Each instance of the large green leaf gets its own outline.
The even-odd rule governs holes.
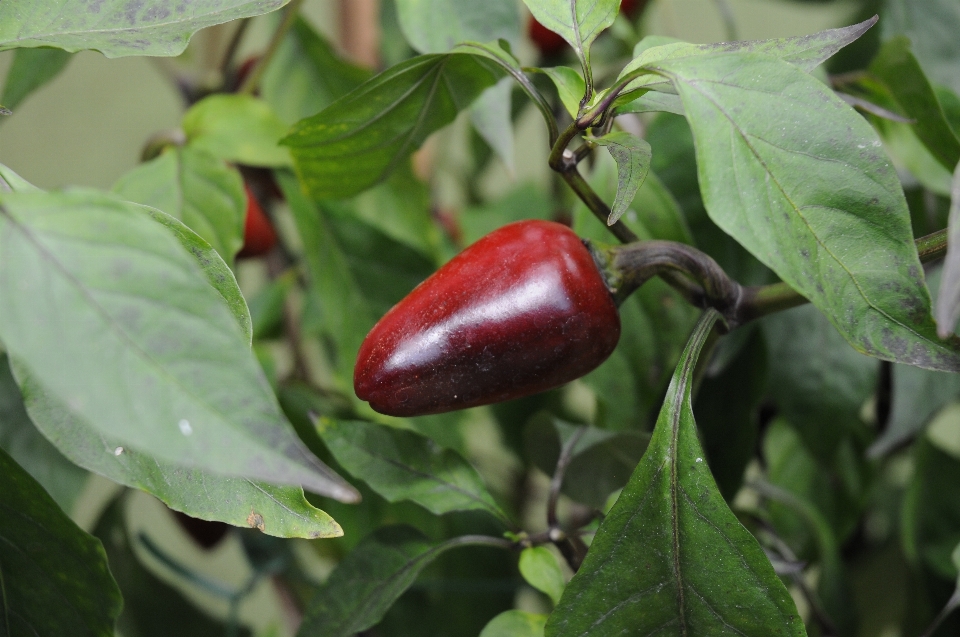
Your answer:
[[[513,0],[489,0],[479,3],[472,0],[396,0],[400,27],[411,46],[420,53],[446,53],[462,42],[469,41],[487,42],[504,39],[516,47],[520,38],[520,19],[517,3]]]
[[[960,141],[947,120],[936,93],[911,51],[909,38],[899,36],[885,43],[870,65],[869,72],[882,80],[905,114],[915,121],[912,129],[929,150],[946,169],[953,170],[960,160]]]
[[[277,144],[287,132],[288,127],[272,110],[265,101],[248,95],[234,94],[214,94],[196,103],[185,113],[181,124],[191,147],[204,150],[224,160],[251,166],[272,167],[290,166],[289,150]]]
[[[618,13],[620,2],[616,0],[523,0],[535,19],[548,29],[563,37],[573,48],[581,63],[588,85],[592,85],[592,74],[590,62],[590,46],[602,31],[612,25]]]
[[[353,65],[338,56],[331,45],[302,18],[297,18],[291,30],[277,51],[266,70],[261,81],[261,90],[264,100],[269,104],[280,119],[289,125],[317,113],[359,86],[371,76],[371,71]]]
[[[789,595],[753,536],[739,524],[716,488],[700,447],[690,402],[693,368],[717,315],[710,310],[697,325],[673,377],[648,450],[614,506],[601,525],[580,570],[567,587],[545,630],[547,636],[664,635],[805,635],[803,624]]]
[[[806,445],[816,458],[828,465],[834,459],[841,439],[850,435],[860,422],[860,410],[876,389],[879,363],[846,346],[844,340],[816,308],[804,306],[771,316],[762,322],[768,346],[769,389],[783,416],[795,427]]]
[[[289,0],[193,0],[186,2],[167,0],[145,0],[134,2],[123,0],[107,0],[92,3],[85,0],[5,0],[0,6],[0,49],[51,46],[73,51],[88,49],[98,50],[110,58],[132,55],[176,56],[183,52],[192,34],[203,28],[241,18],[264,14],[283,6]]]
[[[167,229],[153,220],[144,208],[92,190],[63,193],[7,193],[0,196],[0,335],[7,348],[58,402],[106,436],[160,459],[219,473],[299,486],[347,500],[357,497],[352,489],[304,448],[283,416],[234,316],[193,258]]]
[[[883,153],[880,142],[872,128],[828,88],[793,65],[756,53],[734,53],[709,57],[682,58],[655,65],[656,71],[672,79],[683,101],[696,141],[699,180],[706,206],[712,220],[826,314],[847,340],[858,350],[877,357],[934,369],[960,370],[960,340],[940,341],[929,310],[930,300],[912,238],[908,209],[896,174]]]
[[[479,55],[455,53],[423,55],[397,65],[371,79],[318,114],[300,122],[282,142],[290,148],[296,168],[307,191],[316,199],[345,198],[357,194],[383,180],[425,141],[428,135],[453,121],[456,114],[470,105],[484,89],[495,83],[501,74],[498,68]]]
[[[86,483],[87,473],[66,459],[34,426],[25,409],[20,391],[9,368],[7,355],[0,353],[0,445],[14,460],[37,480],[62,509],[69,512]]]
[[[339,526],[329,515],[307,503],[301,488],[293,486],[278,486],[241,477],[226,477],[201,469],[188,467],[144,453],[125,445],[117,438],[101,433],[87,421],[70,411],[21,366],[14,364],[29,414],[39,430],[74,463],[119,483],[151,493],[171,508],[196,518],[220,521],[236,526],[256,528],[270,536],[316,538],[343,535]]]
[[[113,190],[126,200],[154,207],[180,220],[208,243],[226,260],[232,260],[243,244],[246,203],[242,178],[238,171],[208,152],[193,147],[169,148],[158,157],[128,172],[113,186]]]
[[[396,599],[408,588],[427,565],[448,549],[473,544],[489,544],[484,539],[467,536],[450,540],[441,544],[431,544],[419,531],[407,526],[389,526],[381,528],[366,538],[349,554],[344,558],[307,607],[304,620],[297,635],[301,637],[350,637],[377,624]]]
[[[0,628],[6,637],[51,637],[66,635],[110,637],[114,634],[114,624],[122,606],[121,594],[108,569],[105,555],[100,542],[77,527],[37,483],[4,452],[0,450],[0,583]]]
[[[0,95],[0,104],[13,111],[28,95],[53,79],[63,70],[72,58],[70,54],[59,49],[45,48],[36,49],[19,49],[14,53],[14,57],[3,86],[3,91]]]
[[[483,510],[503,521],[509,521],[485,486],[479,473],[458,452],[440,447],[429,438],[415,432],[361,421],[335,421],[321,417],[317,423],[317,430],[326,445],[341,466],[356,477],[365,481],[371,488],[390,502],[410,500],[439,515],[453,511]]]

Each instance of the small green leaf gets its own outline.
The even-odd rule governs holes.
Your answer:
[[[49,48],[24,49],[16,50],[5,81],[0,99],[7,109],[13,110],[31,93],[54,79],[66,66],[72,58],[71,54],[59,49]]]
[[[196,147],[168,148],[160,156],[135,168],[124,175],[114,185],[112,190],[127,200],[156,208],[181,221],[213,247],[223,259],[231,262],[243,244],[246,198],[240,173],[221,159]]]
[[[529,547],[522,551],[519,561],[519,571],[529,585],[546,594],[552,600],[554,604],[558,604],[566,584],[562,572],[554,554],[548,549],[544,547]]]
[[[282,121],[291,124],[317,113],[370,78],[372,74],[369,70],[355,66],[339,57],[331,45],[302,18],[298,17],[264,73],[260,86],[263,97]]]
[[[721,497],[704,460],[690,404],[692,377],[699,353],[718,315],[711,310],[705,313],[692,334],[672,380],[649,447],[624,490],[598,530],[583,565],[565,589],[561,602],[548,621],[545,634],[551,637],[638,634],[736,634],[763,636],[774,634],[805,636],[804,626],[787,591],[754,538],[742,527]]]
[[[14,367],[30,417],[42,433],[73,462],[82,467],[119,483],[151,493],[172,509],[200,519],[221,521],[235,526],[256,528],[266,534],[281,537],[315,538],[341,536],[343,531],[329,515],[307,503],[301,487],[275,485],[239,477],[226,477],[200,469],[190,468],[131,448],[115,438],[101,433],[86,421],[69,410],[49,392],[22,366],[15,363]]]
[[[410,45],[419,53],[446,53],[462,42],[469,41],[487,42],[505,38],[513,47],[518,44],[520,37],[520,19],[517,3],[513,0],[490,0],[480,3],[470,0],[397,0],[397,10],[400,27]]]
[[[110,637],[114,634],[114,624],[122,606],[121,594],[109,571],[103,548],[99,541],[78,528],[36,482],[2,450],[0,450],[0,630],[11,637],[23,635],[77,635]]]
[[[453,511],[483,510],[503,521],[509,521],[486,488],[479,473],[457,452],[440,447],[430,439],[416,432],[360,421],[335,421],[321,417],[317,423],[317,431],[339,464],[356,477],[365,481],[371,488],[390,502],[410,500],[439,515]]]
[[[601,32],[612,25],[619,11],[619,0],[523,0],[535,19],[548,29],[556,33],[569,43],[580,60],[588,86],[593,84],[590,60],[590,46]]]
[[[283,167],[291,165],[289,150],[278,144],[287,132],[288,127],[277,116],[265,101],[248,95],[232,94],[214,94],[198,102],[185,113],[181,125],[187,137],[189,146],[206,151],[223,160],[251,166],[272,167]]]
[[[499,80],[500,70],[477,55],[456,53],[423,55],[399,64],[376,76],[316,115],[298,123],[283,142],[289,148],[304,186],[314,199],[341,199],[355,195],[387,178],[399,163],[406,160],[430,134],[453,121],[457,113],[466,108],[487,88]]]
[[[61,0],[54,2],[42,2],[35,0],[5,0],[0,6],[0,50],[22,47],[52,46],[71,51],[94,49],[109,58],[133,55],[176,56],[183,52],[191,36],[200,29],[238,19],[267,13],[285,5],[288,0],[194,0],[176,3],[165,0],[144,0],[134,3],[118,0],[90,4],[85,0]]]
[[[606,223],[611,226],[618,221],[633,201],[636,194],[645,180],[650,169],[652,154],[651,146],[644,140],[625,132],[615,131],[598,138],[593,138],[589,140],[606,148],[617,163],[618,171],[618,186],[616,196]]]
[[[494,617],[484,628],[478,637],[544,637],[544,626],[548,617],[519,610],[508,610]]]
[[[432,545],[419,531],[407,526],[388,526],[380,528],[360,542],[341,562],[307,606],[304,620],[297,634],[298,637],[350,637],[377,624],[397,598],[414,582],[421,570],[444,552],[457,546],[490,544],[487,539],[467,536]]]
[[[763,54],[737,53],[708,58],[686,58],[658,64],[657,71],[671,78],[681,96],[696,139],[699,180],[706,207],[712,220],[822,311],[854,348],[871,356],[932,369],[960,371],[960,339],[939,340],[930,311],[930,299],[913,242],[909,213],[897,175],[883,153],[880,140],[864,119],[825,86],[796,67]]]
[[[0,193],[5,192],[40,192],[41,190],[21,177],[7,166],[0,164]]]
[[[586,91],[583,77],[575,69],[563,66],[537,69],[548,77],[555,85],[561,102],[572,117],[575,118],[579,115],[580,103]]]
[[[152,219],[142,207],[99,192],[78,190],[65,193],[7,193],[0,195],[0,336],[9,350],[57,401],[111,439],[167,461],[229,475],[305,487],[337,498],[356,499],[356,492],[305,449],[280,411],[274,395],[250,351],[248,338],[197,262],[172,233]]]
[[[910,49],[910,41],[903,35],[885,43],[870,65],[869,72],[883,82],[906,115],[915,120],[913,130],[922,142],[946,169],[953,170],[960,160],[960,140],[953,131],[938,100],[936,93]]]

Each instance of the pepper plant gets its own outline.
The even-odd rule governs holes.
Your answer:
[[[209,26],[229,34],[212,75],[183,62],[167,67],[185,102],[180,127],[144,141],[143,161],[105,190],[81,186],[47,192],[0,164],[0,635],[407,635],[556,637],[622,635],[953,635],[960,629],[960,411],[960,252],[960,5],[954,0],[861,0],[856,23],[802,36],[696,45],[652,32],[646,15],[663,3],[610,0],[383,0],[380,11],[382,69],[371,70],[342,59],[296,0],[4,1],[0,3],[0,49],[14,51],[0,100],[14,119],[28,94],[63,72],[75,51],[96,50],[106,56],[181,56],[196,31]],[[257,57],[240,60],[251,20],[271,33]],[[726,0],[716,1],[732,32],[737,23]]]

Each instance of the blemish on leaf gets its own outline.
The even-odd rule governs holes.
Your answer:
[[[252,510],[246,521],[251,528],[255,528],[262,532],[265,532],[265,528],[264,519],[262,515]]]

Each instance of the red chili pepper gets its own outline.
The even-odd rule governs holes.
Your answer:
[[[277,235],[270,221],[249,186],[244,184],[247,202],[244,236],[244,244],[237,256],[239,258],[254,257],[263,255],[270,251],[277,243]]]
[[[509,224],[478,240],[417,287],[374,326],[360,348],[354,375],[355,394],[381,413],[400,416],[432,414],[513,399],[556,387],[592,371],[612,353],[620,336],[620,318],[613,300],[589,251],[569,228],[553,222],[534,220]]]

